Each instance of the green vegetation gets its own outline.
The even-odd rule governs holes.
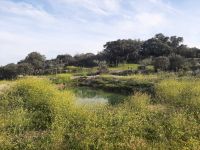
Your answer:
[[[143,75],[137,74],[139,75],[123,76],[107,75],[103,75],[91,78],[80,78],[77,80],[77,84],[81,86],[89,86],[95,88],[100,88],[108,91],[124,93],[125,94],[129,94],[140,91],[141,92],[145,92],[150,94],[154,94],[155,93],[154,88],[156,82],[161,79],[156,75]]]
[[[68,55],[70,54],[58,55],[55,59],[47,60],[44,56],[37,52],[33,52],[27,55],[24,59],[20,61],[16,64],[12,63],[0,67],[0,79],[15,79],[19,76],[34,75],[48,75],[65,73],[67,72],[76,74],[76,76],[82,76],[95,75],[107,73],[116,74],[116,70],[119,75],[127,75],[139,73],[151,73],[163,71],[166,72],[182,72],[190,74],[196,75],[200,74],[200,49],[196,48],[191,48],[183,44],[183,38],[175,36],[166,36],[160,33],[153,37],[144,41],[129,39],[122,39],[108,42],[104,45],[104,49],[97,54],[90,53],[82,54],[78,54],[74,56]]]
[[[185,149],[198,150],[200,146],[200,84],[200,79],[182,77],[184,78],[178,78],[174,76],[164,80],[162,75],[137,75],[126,77],[114,77],[118,80],[126,80],[130,82],[136,81],[139,82],[154,82],[155,91],[155,95],[151,96],[145,93],[136,92],[123,102],[117,105],[97,105],[81,106],[75,104],[74,94],[68,90],[61,91],[46,78],[41,78],[31,77],[22,79],[9,83],[9,88],[1,93],[0,100],[0,149],[91,149],[128,149],[132,150],[139,149],[173,149],[181,150]],[[64,75],[60,75],[58,81],[65,81],[69,82],[69,79],[63,78]],[[114,76],[105,75],[100,77],[112,79]],[[70,77],[68,74],[66,77]]]
[[[200,146],[200,80],[198,76],[200,73],[200,49],[196,48],[190,48],[186,45],[183,45],[183,38],[175,36],[168,37],[162,34],[158,34],[153,37],[145,41],[127,39],[112,41],[105,44],[103,50],[97,54],[88,53],[72,56],[67,54],[63,55],[58,55],[55,59],[49,60],[39,53],[35,52],[30,53],[27,57],[16,64],[13,63],[0,67],[0,101],[0,149],[5,150],[21,149],[36,150],[40,149],[99,150],[150,150],[154,149],[185,150],[199,150]],[[77,103],[77,92],[81,95],[82,101],[89,96],[99,99],[98,94],[103,95],[100,98],[109,100],[103,103]],[[105,91],[97,92],[97,89]],[[34,77],[39,74],[41,77]],[[93,90],[87,90],[88,87]]]
[[[11,86],[10,89],[5,92],[1,95],[0,104],[0,120],[1,124],[0,129],[0,149],[47,149],[51,146],[52,140],[52,136],[56,136],[56,133],[53,133],[51,129],[54,127],[54,131],[59,130],[59,127],[56,126],[57,122],[62,115],[69,113],[72,106],[73,100],[73,94],[70,92],[61,92],[51,85],[49,81],[45,79],[31,78],[26,78],[18,81]]]
[[[52,82],[56,84],[60,84],[65,83],[63,84],[70,83],[72,76],[71,74],[58,74],[56,75],[50,75],[49,77],[52,81]]]
[[[125,70],[138,70],[138,69],[140,65],[138,64],[120,64],[117,66],[113,67],[109,67],[109,70],[114,71],[115,71],[122,70],[120,71]],[[153,66],[150,65],[148,66],[147,67],[148,70],[153,70]]]

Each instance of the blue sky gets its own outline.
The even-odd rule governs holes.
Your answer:
[[[140,39],[144,40],[153,36],[157,33],[163,33],[167,35],[175,35],[184,37],[184,43],[190,46],[195,46],[200,48],[200,9],[198,8],[200,5],[200,0],[0,0],[0,65],[4,65],[11,62],[16,62],[25,57],[30,52],[37,51],[47,56],[48,59],[56,57],[59,54],[64,54],[68,53],[73,55],[75,54],[89,52],[97,53],[103,49],[103,45],[108,41],[119,39],[125,39],[129,38],[136,39]]]

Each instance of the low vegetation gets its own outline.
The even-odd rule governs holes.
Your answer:
[[[168,37],[162,34],[157,34],[152,38],[145,41],[135,40],[130,39],[107,42],[104,46],[103,50],[97,54],[88,53],[72,56],[67,54],[63,55],[58,55],[55,59],[47,60],[44,56],[37,52],[33,52],[16,64],[10,64],[0,67],[0,149],[5,150],[37,149],[102,150],[146,150],[159,149],[163,150],[167,149],[172,150],[200,150],[200,81],[199,77],[200,71],[200,49],[196,48],[191,48],[183,44],[183,38],[175,36]],[[84,88],[89,87],[93,90],[97,89],[108,90],[112,100],[97,104],[84,104],[77,103],[74,87]],[[114,96],[111,92],[116,92]],[[84,95],[84,91],[80,91]],[[120,97],[124,97],[122,101]]]
[[[155,96],[137,91],[122,103],[117,105],[96,105],[90,106],[76,105],[73,92],[66,90],[59,90],[52,82],[45,78],[28,77],[10,83],[8,89],[1,93],[0,100],[0,149],[90,149],[128,149],[132,150],[139,149],[181,149],[179,150],[187,149],[198,150],[200,145],[200,91],[199,80],[192,79],[192,81],[185,78],[179,79],[173,78],[158,80],[155,84]],[[148,81],[157,80],[157,76],[151,75],[143,78],[148,78]],[[68,78],[64,79],[62,74],[56,83],[60,83],[61,79],[68,82]],[[142,76],[136,77],[131,75],[130,78],[141,80]]]

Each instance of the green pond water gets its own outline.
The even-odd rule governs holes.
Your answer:
[[[122,102],[129,96],[120,94],[110,92],[106,92],[102,90],[89,88],[87,87],[79,87],[74,89],[73,88],[74,94],[75,92],[77,102],[83,104],[98,104],[98,103],[102,104],[106,104],[108,103],[114,105]]]

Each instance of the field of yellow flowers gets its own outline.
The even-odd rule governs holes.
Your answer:
[[[74,94],[68,90],[58,90],[56,86],[46,78],[29,77],[21,79],[9,84],[10,87],[0,93],[0,149],[6,150],[9,149],[51,149],[98,150],[141,150],[162,149],[185,150],[200,150],[200,81],[193,79],[163,79],[155,84],[155,96],[151,96],[145,93],[137,92],[125,100],[124,103],[113,106],[109,105],[79,106],[74,103],[75,99]]]

